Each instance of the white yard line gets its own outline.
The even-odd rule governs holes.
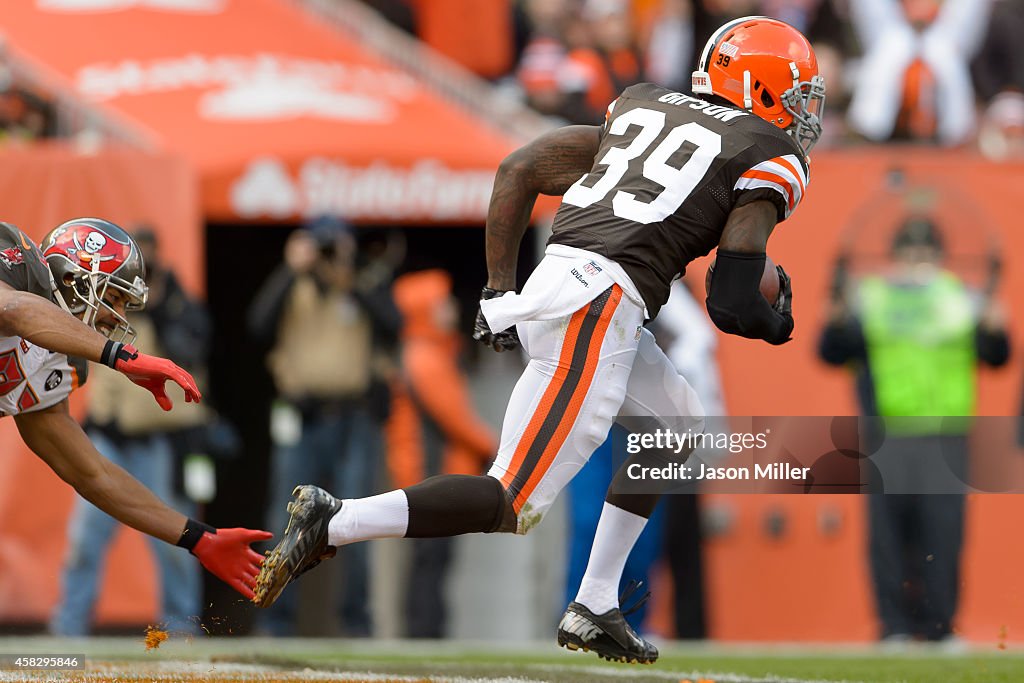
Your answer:
[[[429,680],[434,683],[545,683],[541,680],[519,677],[491,677],[435,676],[389,674],[364,671],[334,672],[310,669],[288,670],[256,665],[212,662],[191,662],[165,660],[157,662],[117,662],[92,664],[88,670],[40,671],[0,671],[0,683],[37,683],[41,681],[94,681],[109,680],[116,675],[117,681],[175,681],[182,677],[192,677],[196,680],[211,681],[243,679],[256,682],[277,679],[288,679],[306,681],[338,682],[342,681],[414,683]]]
[[[178,677],[202,677],[203,681],[235,680],[241,677],[256,682],[281,678],[315,682],[352,681],[413,683],[426,680],[436,683],[539,683],[561,673],[574,676],[591,675],[596,679],[607,678],[627,680],[638,677],[671,681],[710,679],[716,683],[857,683],[851,680],[842,682],[769,676],[761,677],[703,671],[669,671],[637,667],[618,669],[599,666],[581,666],[541,664],[521,665],[533,674],[544,677],[537,679],[511,676],[495,677],[408,675],[356,671],[334,672],[311,669],[296,670],[278,669],[258,665],[216,662],[192,662],[164,660],[153,662],[126,662],[94,663],[88,670],[55,672],[27,671],[20,672],[0,671],[0,683],[24,683],[39,681],[93,681],[109,680],[114,676],[123,681],[174,681]]]
[[[621,669],[596,666],[580,666],[549,664],[542,665],[526,664],[522,667],[527,669],[569,673],[584,673],[611,678],[620,678],[626,680],[637,677],[661,679],[671,681],[708,679],[717,683],[863,683],[858,681],[842,680],[842,681],[779,677],[774,676],[758,677],[728,673],[720,673],[705,671],[686,671],[655,669],[636,666]]]

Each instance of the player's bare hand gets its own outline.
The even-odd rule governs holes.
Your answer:
[[[474,325],[473,338],[499,352],[517,348],[521,344],[514,326],[500,332],[491,332],[481,307],[477,313]],[[481,299],[485,300],[494,298],[504,295],[507,291],[496,290],[486,287],[481,291]]]

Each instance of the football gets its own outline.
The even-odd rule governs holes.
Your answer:
[[[765,265],[760,282],[760,291],[770,304],[774,305],[778,298],[780,287],[779,279],[775,264],[770,257],[766,256]],[[710,294],[710,290],[713,272],[716,259],[713,259],[707,270],[705,281],[705,288],[707,293]]]

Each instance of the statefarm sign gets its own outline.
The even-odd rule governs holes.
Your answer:
[[[327,213],[344,215],[353,220],[436,221],[482,221],[486,214],[495,172],[453,169],[434,159],[421,160],[408,168],[396,167],[384,162],[376,162],[364,167],[353,166],[340,159],[310,158],[292,171],[278,159],[262,158],[250,163],[243,174],[231,184],[229,201],[232,211],[241,218],[283,220],[296,216],[309,217]]]

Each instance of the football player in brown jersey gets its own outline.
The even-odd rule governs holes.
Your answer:
[[[812,48],[802,34],[781,21],[747,16],[718,28],[704,49],[690,95],[646,83],[629,87],[612,103],[603,126],[569,126],[546,134],[507,157],[498,168],[486,224],[487,281],[473,337],[501,352],[522,344],[530,360],[510,399],[496,459],[486,476],[441,475],[402,489],[363,499],[337,500],[316,486],[297,486],[285,536],[264,565],[257,584],[256,604],[269,605],[290,581],[341,545],[375,538],[447,536],[475,532],[529,532],[605,437],[614,421],[682,434],[702,431],[704,412],[694,391],[674,369],[644,325],[666,301],[671,283],[691,261],[717,247],[717,263],[706,306],[714,322],[726,332],[778,344],[788,341],[793,328],[791,279],[778,267],[781,294],[773,306],[759,292],[769,234],[798,207],[809,178],[808,151],[820,135],[824,88]],[[658,650],[633,631],[622,616],[618,590],[625,561],[664,487],[630,485],[631,473],[684,459],[690,450],[643,449],[628,456],[608,491],[582,586],[558,626],[558,644],[618,661],[652,663]],[[519,246],[539,194],[563,196],[543,259],[518,293],[515,275]]]
[[[118,226],[102,219],[82,218],[68,221],[44,236],[41,249],[14,225],[0,222],[0,415],[12,415],[25,444],[83,497],[124,524],[152,536],[188,549],[210,572],[250,599],[263,557],[248,545],[272,537],[268,532],[236,528],[219,530],[187,517],[169,507],[134,478],[99,453],[69,411],[68,395],[86,379],[87,361],[104,363],[150,391],[165,411],[173,406],[164,389],[168,379],[183,388],[186,401],[197,402],[202,398],[192,376],[171,361],[139,353],[130,343],[135,338],[125,316],[126,310],[141,309],[146,303],[145,267],[140,250],[130,236]]]

